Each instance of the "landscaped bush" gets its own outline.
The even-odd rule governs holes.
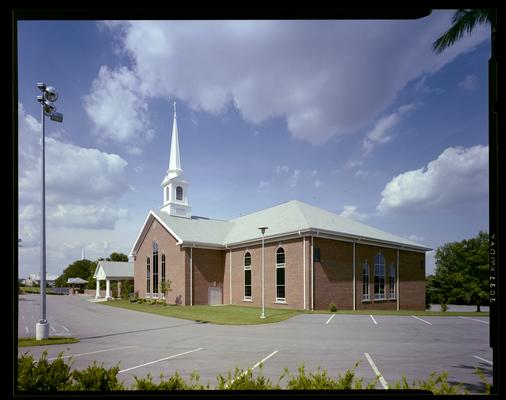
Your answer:
[[[335,303],[330,303],[329,305],[329,309],[331,312],[335,312],[337,311],[337,307]]]
[[[447,304],[445,303],[441,303],[440,306],[442,312],[446,312],[448,308]]]
[[[124,387],[123,383],[118,381],[117,375],[119,371],[118,366],[107,369],[95,362],[87,368],[81,371],[75,370],[71,372],[71,364],[64,361],[61,354],[52,363],[46,360],[47,352],[43,352],[39,361],[34,361],[32,355],[25,354],[18,358],[18,373],[17,390],[22,391],[84,391],[153,390],[205,390],[209,389],[226,390],[273,390],[277,389],[300,390],[326,390],[374,389],[378,381],[378,377],[367,384],[363,383],[363,378],[357,379],[354,374],[359,362],[342,375],[338,374],[337,379],[330,377],[325,369],[317,368],[316,372],[306,372],[303,364],[298,369],[298,375],[292,375],[286,367],[278,382],[274,384],[269,378],[262,376],[262,364],[259,373],[254,377],[252,369],[244,370],[236,368],[233,374],[229,372],[226,376],[218,374],[216,387],[211,388],[209,382],[206,386],[199,382],[199,376],[196,372],[192,373],[188,382],[177,372],[173,375],[166,378],[161,374],[159,383],[155,383],[149,374],[143,378],[134,377],[135,381],[130,387]],[[389,384],[391,389],[413,389],[430,390],[434,395],[447,394],[468,394],[467,390],[462,390],[462,384],[453,385],[448,382],[448,372],[438,374],[432,372],[427,380],[416,380],[411,383],[403,376],[401,381]],[[476,372],[485,385],[486,393],[490,394],[490,385],[486,380],[482,372],[478,368]],[[287,381],[285,385],[280,384],[286,377]]]

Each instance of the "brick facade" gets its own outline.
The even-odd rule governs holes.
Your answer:
[[[167,298],[168,303],[191,304],[208,304],[208,288],[214,286],[221,288],[223,304],[231,304],[261,307],[262,301],[262,245],[258,244],[234,249],[216,250],[197,248],[181,248],[174,237],[154,218],[138,250],[134,264],[135,290],[141,298],[146,296],[146,257],[151,259],[151,275],[153,271],[152,242],[157,241],[159,256],[159,280],[161,280],[161,258],[164,253],[166,257],[166,276],[172,283]],[[317,237],[301,237],[265,242],[264,248],[265,288],[265,308],[311,309],[312,301],[315,309],[328,309],[329,303],[335,303],[338,309],[353,309],[353,243]],[[395,298],[389,300],[389,266],[394,265],[397,280],[397,249],[355,243],[355,309],[396,309],[398,300],[401,309],[423,310],[425,306],[425,253],[399,250],[399,282],[400,296],[396,293]],[[381,252],[385,259],[385,300],[374,299],[374,257]],[[285,250],[285,302],[276,301],[276,250],[281,247]],[[251,256],[251,299],[244,299],[244,257],[247,251]],[[369,301],[362,301],[362,270],[366,259],[369,266]],[[311,242],[320,252],[320,260],[311,265]],[[190,265],[193,272],[191,282],[192,292],[190,288]],[[312,287],[315,294],[313,298]]]

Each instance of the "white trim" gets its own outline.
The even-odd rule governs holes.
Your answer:
[[[355,312],[356,308],[356,263],[356,244],[357,243],[353,242],[353,309]]]
[[[247,296],[244,296],[243,301],[251,302],[253,301],[250,295],[248,298]]]
[[[276,249],[275,256],[275,277],[274,281],[275,285],[275,291],[276,299],[275,303],[285,303],[286,301],[286,251],[280,243]],[[281,298],[282,297],[277,297],[278,292],[277,291],[277,285],[278,287],[277,278],[277,272],[278,268],[283,268],[284,272],[284,284],[283,284],[285,291],[285,297]],[[278,265],[277,259],[277,255],[280,248],[281,250],[282,248],[285,261],[284,263],[279,263]]]
[[[231,306],[232,302],[232,251],[230,248],[229,257],[229,303]]]
[[[286,298],[276,298],[276,301],[272,302],[275,304],[289,304],[286,302]]]
[[[250,250],[246,250],[243,254],[243,275],[244,279],[243,294],[243,300],[248,301],[252,301],[252,291],[253,287],[252,280],[253,282],[252,271],[252,258]],[[246,285],[246,278],[245,280],[246,275],[245,273],[246,271],[250,271],[250,284]],[[249,254],[250,264],[249,266],[245,265],[246,254]],[[246,296],[245,293],[246,286],[250,287],[250,296]]]
[[[305,242],[305,237],[302,237],[303,249],[303,309],[306,310],[306,261]]]

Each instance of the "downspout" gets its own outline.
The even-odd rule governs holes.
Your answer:
[[[356,259],[355,254],[356,256],[355,247],[355,242],[353,242],[353,309],[355,312],[356,308],[356,264],[355,266]]]
[[[397,304],[397,311],[401,310],[400,309],[400,302],[399,283],[399,272],[400,268],[399,263],[399,249],[397,249],[397,276],[396,283],[397,289],[396,287],[397,293],[396,292]]]
[[[193,284],[192,280],[193,274],[193,255],[192,253],[193,247],[190,247],[190,263],[189,280],[189,284],[190,306],[194,305],[193,304]],[[194,246],[194,245],[195,244],[191,245]]]
[[[306,310],[306,261],[305,242],[305,236],[303,236],[303,242],[302,240],[303,246],[303,309]]]
[[[313,258],[314,250],[314,238],[315,237],[311,236],[311,255],[310,253],[311,259],[311,310],[314,310],[314,262],[314,256]]]
[[[232,302],[232,252],[230,248],[229,259],[229,303],[231,306]]]

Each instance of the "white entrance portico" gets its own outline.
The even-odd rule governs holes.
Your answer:
[[[118,281],[118,294],[121,286],[121,281],[134,281],[134,273],[133,262],[103,261],[99,261],[93,277],[96,279],[96,293],[95,298],[100,299],[100,281],[106,280],[106,290],[105,299],[112,299],[111,286],[111,281]]]

